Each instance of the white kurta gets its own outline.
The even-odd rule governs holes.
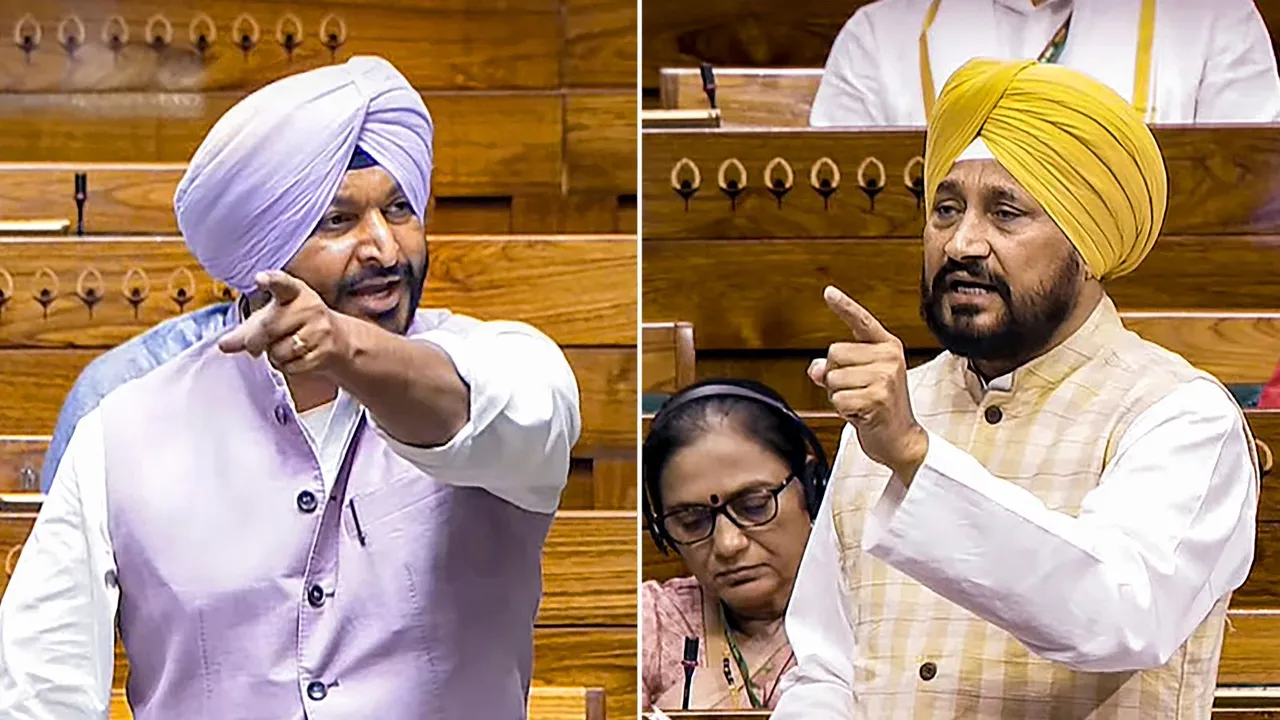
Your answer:
[[[868,520],[862,540],[864,551],[894,567],[1012,634],[1034,653],[1077,670],[1101,672],[1161,666],[1182,645],[1219,598],[1243,584],[1253,560],[1258,496],[1257,476],[1235,401],[1214,382],[1195,378],[1142,412],[1125,433],[1098,486],[1086,496],[1078,517],[1053,511],[1029,491],[992,475],[971,456],[931,432],[927,459],[908,488],[893,479]],[[786,617],[786,630],[798,664],[784,679],[774,720],[832,720],[858,717],[851,681],[858,652],[853,627],[858,615],[842,570],[828,491],[804,555]],[[1022,570],[1031,565],[1058,567],[1055,583],[1027,588]],[[992,388],[1008,384],[1008,377],[993,381]]]
[[[1280,119],[1280,82],[1269,33],[1251,0],[1157,0],[1155,16],[1147,121],[1154,124],[1271,122]],[[1068,15],[1072,17],[1068,38],[1058,63],[1090,74],[1132,102],[1141,0],[1049,0],[1036,8],[1029,0],[942,0],[928,34],[929,54],[935,94],[940,92],[947,78],[966,61],[978,56],[1007,60],[1036,58]],[[880,0],[857,10],[835,39],[810,113],[811,126],[924,126],[926,121],[921,78],[920,37],[931,0]]]
[[[101,410],[94,408],[77,425],[55,479],[0,604],[0,716],[8,720],[105,720],[113,677],[115,622],[120,590],[100,580],[116,570],[108,523]],[[446,352],[470,388],[470,421],[444,446],[426,449],[400,444],[373,425],[396,453],[438,481],[480,487],[524,509],[540,513],[554,513],[567,480],[569,452],[580,435],[579,394],[575,378],[561,350],[543,334],[518,323],[479,323],[469,318],[441,313],[441,323],[414,338],[429,342]],[[335,485],[342,458],[364,408],[341,390],[333,404],[303,413],[302,421],[321,467],[326,492]]]

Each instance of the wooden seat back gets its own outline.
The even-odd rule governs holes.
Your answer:
[[[68,172],[95,163],[185,163],[216,120],[244,96],[279,78],[368,54],[389,59],[421,94],[434,119],[434,188],[438,203],[431,222],[435,232],[489,233],[633,232],[636,218],[636,4],[625,0],[486,0],[446,4],[306,3],[287,6],[261,0],[238,4],[225,0],[159,6],[142,0],[117,0],[109,5],[58,1],[41,6],[7,3],[0,18],[13,41],[0,50],[0,90],[7,98],[0,108],[0,156],[10,162],[71,163]],[[120,187],[120,182],[89,177],[89,204]],[[0,173],[0,196],[30,196],[7,171]],[[62,206],[71,196],[71,185],[36,183]],[[45,217],[56,208],[34,205],[37,215],[0,213],[0,222]],[[128,192],[150,192],[155,186],[139,179],[127,181]],[[171,204],[173,192],[153,196]],[[128,232],[102,227],[88,232]]]
[[[641,332],[643,392],[670,394],[694,381],[695,352],[693,326],[685,321],[665,323],[643,323]]]
[[[810,108],[821,79],[822,68],[770,68],[718,67],[714,69],[717,107],[721,111],[722,127],[808,127]],[[664,109],[694,110],[707,107],[708,99],[703,89],[701,74],[699,68],[662,68],[660,75],[660,103]]]

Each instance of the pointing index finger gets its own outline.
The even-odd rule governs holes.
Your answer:
[[[894,338],[872,314],[842,291],[833,286],[827,286],[824,290],[823,297],[828,306],[849,328],[855,340],[862,342],[886,342]]]
[[[302,281],[282,271],[275,270],[261,272],[255,277],[255,281],[260,289],[269,292],[275,300],[277,305],[285,305],[296,299],[302,293]]]

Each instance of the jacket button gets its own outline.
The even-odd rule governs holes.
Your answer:
[[[309,490],[303,490],[296,496],[296,503],[298,508],[301,512],[309,514],[315,511],[318,505],[317,499],[314,493]]]
[[[277,405],[274,410],[274,416],[277,423],[284,426],[288,420],[288,412],[284,405]]]
[[[325,603],[325,593],[323,589],[320,585],[316,584],[311,586],[308,590],[307,594],[307,598],[310,605],[315,608],[319,608]]]
[[[325,684],[319,681],[313,681],[307,685],[307,694],[310,699],[314,701],[322,701],[327,695],[327,688]]]
[[[934,662],[924,662],[919,669],[919,675],[922,680],[927,682],[933,679],[937,673],[937,668]]]
[[[1003,416],[1002,410],[997,406],[988,406],[984,412],[984,417],[987,423],[993,425],[997,424],[1002,420]]]

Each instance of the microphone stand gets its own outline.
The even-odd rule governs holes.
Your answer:
[[[685,637],[682,665],[684,669],[684,679],[682,709],[687,711],[689,707],[692,677],[697,664],[699,640],[697,637]]]

